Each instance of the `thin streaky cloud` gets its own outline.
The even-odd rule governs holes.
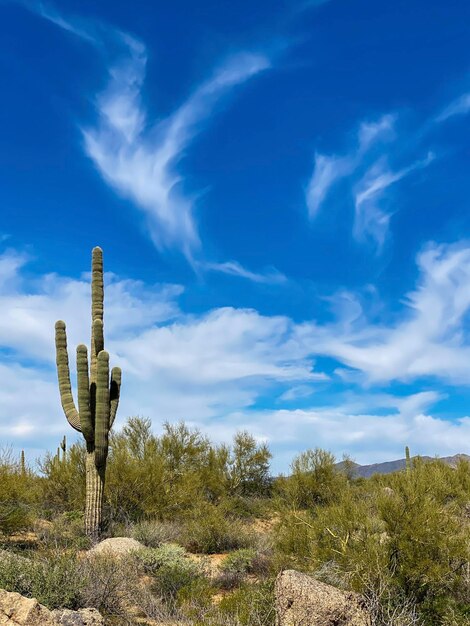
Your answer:
[[[354,166],[354,160],[348,156],[344,157],[330,156],[317,153],[315,156],[315,163],[314,172],[308,185],[306,192],[306,201],[308,210],[309,218],[312,219],[317,215],[328,193],[333,185],[346,176],[352,173]]]
[[[463,115],[470,113],[470,92],[469,92],[462,95],[447,106],[435,119],[436,122],[443,122],[454,116]]]
[[[75,35],[88,42],[94,44],[99,44],[99,38],[92,33],[93,29],[92,25],[76,19],[72,21],[65,18],[49,5],[41,2],[30,2],[24,1],[19,3],[32,12],[49,21],[64,30]]]
[[[122,53],[108,69],[108,81],[104,90],[95,96],[96,122],[82,129],[85,152],[108,185],[121,195],[129,200],[146,215],[149,233],[158,250],[177,248],[192,262],[195,251],[200,248],[200,239],[194,214],[198,193],[189,194],[183,188],[184,179],[177,166],[184,156],[189,145],[204,128],[220,100],[234,89],[270,66],[268,55],[243,51],[231,56],[218,66],[209,78],[196,87],[184,103],[166,118],[157,122],[148,119],[147,112],[142,100],[142,91],[146,75],[147,52],[144,44],[128,34],[101,24],[89,24],[81,20],[66,19],[56,11],[43,4],[25,5],[57,26],[105,50],[109,38],[121,45]]]
[[[223,273],[229,275],[246,279],[256,283],[273,284],[281,284],[287,282],[287,278],[285,275],[273,268],[265,271],[266,272],[253,272],[242,266],[239,262],[233,261],[229,261],[221,263],[204,263],[202,267],[206,270]]]
[[[372,240],[379,252],[382,248],[388,233],[391,213],[383,209],[380,205],[386,190],[393,185],[415,171],[426,167],[434,160],[435,156],[431,151],[425,158],[414,162],[409,166],[393,172],[388,166],[385,159],[381,159],[372,166],[358,183],[355,194],[355,217],[353,231],[354,238],[361,242]]]
[[[332,187],[341,180],[353,174],[361,163],[365,155],[377,141],[390,139],[393,135],[395,115],[387,114],[372,122],[366,121],[361,123],[358,130],[355,149],[343,155],[327,155],[316,152],[314,160],[314,170],[306,190],[306,201],[309,218],[313,219],[318,214]]]
[[[145,75],[145,54],[142,49],[129,49],[129,58],[110,69],[110,80],[104,92],[96,99],[99,121],[95,126],[83,130],[86,152],[108,184],[124,196],[129,198],[146,214],[152,239],[159,249],[178,248],[190,259],[201,244],[194,215],[195,198],[185,194],[182,188],[182,177],[176,167],[190,143],[201,130],[220,99],[236,86],[269,67],[268,58],[259,54],[241,53],[234,56],[221,65],[207,81],[203,82],[173,114],[155,126],[148,123],[146,113],[141,101],[141,90]]]

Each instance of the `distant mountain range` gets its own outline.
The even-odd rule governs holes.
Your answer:
[[[405,458],[392,461],[367,465],[361,465],[356,463],[352,463],[356,477],[368,478],[375,474],[388,474],[405,468],[406,464]],[[439,460],[451,466],[455,467],[460,460],[465,460],[470,461],[470,456],[465,454],[457,454],[457,455],[446,457],[440,457]],[[422,456],[421,459],[428,461],[434,460],[434,457]],[[345,463],[341,462],[336,465],[341,469]]]

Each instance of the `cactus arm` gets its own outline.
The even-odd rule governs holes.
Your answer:
[[[64,412],[69,423],[75,430],[81,432],[80,418],[73,399],[71,387],[70,376],[67,347],[66,328],[64,321],[58,321],[55,326],[56,359],[60,394],[61,402]]]
[[[94,440],[94,431],[90,403],[90,390],[88,366],[88,359],[87,348],[84,344],[80,344],[77,348],[77,370],[78,392],[78,400],[80,424],[82,432],[87,444],[93,444]]]
[[[108,440],[110,416],[109,354],[104,350],[99,353],[97,360],[97,375],[96,398],[95,437],[95,464],[98,469],[105,467],[108,451]]]
[[[116,417],[120,397],[121,379],[121,369],[118,367],[114,367],[111,372],[110,395],[110,419],[109,428],[111,429],[112,426]]]

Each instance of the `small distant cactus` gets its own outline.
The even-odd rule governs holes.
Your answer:
[[[412,466],[411,461],[410,451],[408,446],[406,446],[405,449],[405,466],[407,471],[411,471]]]
[[[65,434],[60,444],[60,448],[62,449],[62,460],[65,464],[66,458],[66,452],[67,448],[66,441],[66,437]]]
[[[120,394],[121,380],[121,369],[116,367],[109,373],[109,355],[104,349],[103,317],[104,304],[103,260],[101,248],[95,247],[92,252],[92,310],[91,359],[89,364],[87,347],[81,343],[77,348],[77,373],[78,411],[72,395],[67,347],[66,326],[63,321],[58,321],[55,326],[56,357],[61,403],[68,422],[76,430],[82,433],[87,446],[86,476],[85,533],[94,540],[98,538],[102,528],[103,506],[103,497],[108,449],[108,436],[116,416]],[[65,459],[66,445],[65,437],[61,445]]]

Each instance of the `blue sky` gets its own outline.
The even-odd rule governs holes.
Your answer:
[[[106,332],[112,362],[123,366],[124,382],[118,424],[135,414],[151,417],[157,432],[164,420],[186,420],[219,442],[229,439],[236,430],[247,429],[274,450],[274,471],[286,471],[294,453],[319,445],[363,463],[398,458],[407,444],[415,454],[470,453],[470,216],[469,205],[470,125],[470,6],[466,1],[410,0],[390,3],[366,1],[216,2],[82,2],[0,2],[0,200],[1,204],[0,299],[3,319],[0,325],[0,437],[3,444],[25,449],[31,461],[70,432],[60,409],[54,370],[53,324],[58,317],[67,320],[70,347],[89,339],[89,256],[94,244],[104,248],[107,277]]]

